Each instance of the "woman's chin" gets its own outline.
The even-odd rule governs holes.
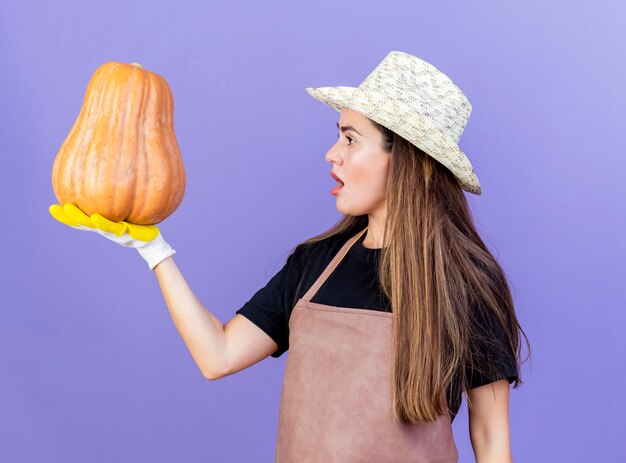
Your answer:
[[[336,201],[336,208],[342,215],[351,216],[349,215],[354,215],[353,212],[354,212],[350,207],[345,204],[345,201],[338,197]]]
[[[338,197],[336,200],[336,208],[338,211],[339,212],[344,215],[350,215],[349,210],[343,205],[341,200]]]

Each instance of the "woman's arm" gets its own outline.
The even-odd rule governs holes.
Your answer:
[[[278,346],[268,335],[246,318],[238,314],[225,325],[204,307],[192,291],[171,256],[155,266],[154,270],[173,321],[205,379],[217,379],[243,369],[263,359],[275,351]]]
[[[470,438],[477,463],[511,463],[512,459],[510,447],[510,434],[508,414],[509,388],[509,381],[505,379],[475,388],[470,389],[468,393],[469,397],[472,402],[472,407],[468,407],[469,425]]]
[[[156,266],[154,270],[173,321],[204,377],[211,380],[225,370],[224,362],[226,341],[222,323],[210,312],[205,308],[192,291],[174,261],[172,257],[168,257]]]

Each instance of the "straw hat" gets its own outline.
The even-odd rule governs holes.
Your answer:
[[[469,118],[472,108],[467,98],[453,81],[431,64],[417,57],[401,51],[391,51],[358,87],[337,86],[306,88],[307,92],[317,99],[340,112],[345,107],[352,109],[381,124],[404,138],[441,163],[454,174],[463,190],[480,195],[482,190],[469,160],[457,145]]]

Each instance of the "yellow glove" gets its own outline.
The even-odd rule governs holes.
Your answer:
[[[146,261],[151,270],[166,258],[177,253],[163,238],[158,227],[154,225],[139,225],[124,221],[118,222],[111,221],[96,213],[89,216],[72,203],[67,203],[62,206],[54,204],[49,207],[50,214],[57,220],[73,228],[97,233],[125,247],[132,247],[137,249],[139,253]]]

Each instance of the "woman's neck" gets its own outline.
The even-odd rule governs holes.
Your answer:
[[[385,222],[384,212],[374,214],[368,214],[368,227],[365,233],[365,236],[362,242],[362,245],[367,248],[374,249],[379,249],[383,247],[384,220]]]

